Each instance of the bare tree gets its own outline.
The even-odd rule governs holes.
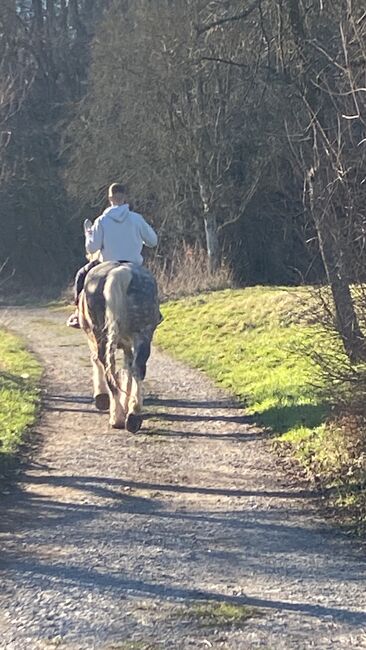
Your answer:
[[[95,204],[104,194],[105,185],[118,174],[128,181],[144,210],[155,216],[165,253],[182,241],[202,241],[207,248],[210,270],[217,269],[223,245],[232,238],[235,226],[245,232],[250,216],[268,211],[268,204],[278,202],[277,214],[273,209],[271,227],[276,234],[278,218],[285,231],[298,228],[303,254],[308,233],[317,235],[318,246],[334,296],[339,331],[350,355],[362,355],[363,339],[349,286],[356,272],[351,253],[361,247],[363,186],[362,182],[362,116],[363,107],[364,24],[360,0],[338,0],[331,4],[319,3],[306,7],[301,0],[254,0],[243,7],[242,1],[160,0],[153,2],[112,2],[93,44],[93,60],[87,94],[64,143],[71,156],[67,186],[87,205],[91,184],[96,187]],[[256,243],[261,246],[267,235],[257,226]],[[354,141],[356,127],[360,130],[358,141]]]
[[[355,230],[355,203],[362,194],[360,173],[363,158],[349,126],[349,117],[353,118],[356,110],[358,123],[364,129],[362,102],[357,82],[359,65],[365,66],[364,50],[365,34],[357,15],[362,19],[362,13],[357,2],[336,2],[323,21],[325,10],[322,5],[307,12],[300,0],[290,0],[286,5],[282,5],[282,24],[288,24],[289,30],[286,36],[283,31],[279,48],[283,55],[287,78],[297,94],[297,115],[292,114],[292,125],[300,136],[291,137],[291,146],[304,181],[304,203],[315,224],[321,254],[334,301],[337,327],[349,358],[354,361],[366,358],[365,340],[360,326],[350,287],[351,280],[355,278],[352,258],[354,251],[354,242],[352,234]],[[291,36],[295,47],[292,51],[287,47]],[[351,42],[353,51],[356,43],[357,54],[349,50]],[[333,38],[329,44],[330,30]]]
[[[191,233],[205,239],[210,269],[214,272],[220,262],[221,248],[220,233],[240,219],[256,191],[273,152],[270,141],[258,127],[257,112],[263,99],[264,81],[256,82],[257,67],[263,53],[258,25],[248,25],[246,31],[247,43],[243,39],[243,21],[226,21],[224,26],[209,27],[216,21],[213,4],[202,1],[183,3],[161,1],[147,5],[142,2],[131,3],[123,16],[116,9],[108,16],[104,26],[95,45],[95,63],[92,72],[90,92],[77,128],[81,141],[74,155],[70,176],[71,186],[76,180],[79,187],[91,158],[96,155],[98,160],[97,169],[108,176],[108,169],[119,168],[138,194],[149,198],[154,207],[154,197],[158,197],[162,224],[174,223],[177,235],[189,239]],[[236,11],[242,3],[233,0],[230,10],[226,8],[221,18],[230,17],[233,6]]]

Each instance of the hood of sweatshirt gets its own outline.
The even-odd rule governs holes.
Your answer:
[[[129,205],[127,204],[116,206],[111,206],[105,210],[104,215],[106,218],[111,219],[116,222],[122,223],[125,220],[129,213]]]

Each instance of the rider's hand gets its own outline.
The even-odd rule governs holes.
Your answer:
[[[84,232],[85,234],[91,230],[92,226],[92,221],[91,223],[90,219],[85,219],[83,226],[84,228]]]

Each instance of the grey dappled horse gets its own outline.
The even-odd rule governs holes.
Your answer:
[[[146,268],[131,263],[103,262],[88,273],[79,302],[79,314],[80,325],[87,335],[90,349],[93,368],[93,386],[95,403],[98,410],[110,410],[110,424],[116,428],[123,428],[136,433],[142,425],[142,383],[145,377],[153,334],[160,319],[157,285],[153,276]],[[122,349],[124,362],[122,370],[118,371],[116,365],[116,349]]]

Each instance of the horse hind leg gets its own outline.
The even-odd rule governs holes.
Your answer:
[[[121,372],[121,377],[120,386],[122,393],[121,400],[122,398],[122,405],[125,413],[128,413],[128,409],[131,391],[132,383],[132,370],[133,356],[132,351],[129,347],[125,347],[123,351],[124,360],[124,364],[123,368]]]
[[[150,353],[150,342],[146,340],[141,340],[137,342],[132,368],[131,385],[131,391],[128,404],[126,423],[126,428],[131,432],[136,433],[141,427],[143,419],[142,413],[143,403],[142,383],[146,373],[146,366]]]
[[[142,390],[141,381],[137,380],[135,376],[132,376],[131,388],[131,392],[128,409],[126,420],[126,428],[129,432],[133,433],[137,433],[141,428],[143,420],[142,412]]]
[[[106,357],[108,360],[105,376],[109,391],[110,404],[109,408],[110,414],[110,423],[113,428],[121,429],[125,429],[125,411],[122,404],[122,393],[116,368],[116,363],[115,359],[116,347],[112,342],[107,343],[108,351]]]
[[[102,411],[108,411],[110,406],[110,400],[107,381],[106,383],[105,370],[103,364],[98,360],[93,360],[93,384],[94,390],[93,392],[96,409]]]
[[[93,373],[92,377],[93,385],[93,396],[96,408],[99,410],[104,411],[109,409],[109,399],[108,388],[105,376],[105,371],[103,363],[101,359],[100,346],[97,345],[94,337],[88,339]]]
[[[149,340],[143,339],[138,342],[135,355],[134,361],[133,363],[135,374],[139,381],[143,381],[145,379],[147,362],[150,356],[151,344]]]

